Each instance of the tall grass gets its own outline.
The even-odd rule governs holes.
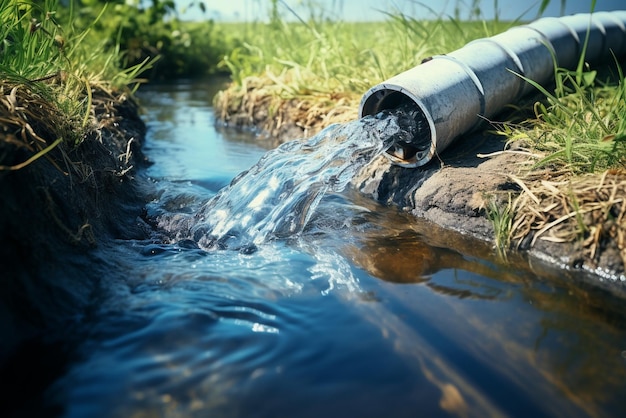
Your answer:
[[[60,27],[55,19],[53,2],[47,0],[44,8],[38,5],[8,0],[0,0],[0,19],[3,23],[0,27],[0,38],[2,45],[0,60],[0,69],[3,73],[26,79],[33,79],[57,72],[66,67],[69,62],[66,57],[66,43]]]
[[[509,28],[512,22],[495,22],[487,26],[480,22],[447,21],[442,18],[433,20],[418,20],[400,11],[386,12],[388,19],[381,22],[330,22],[317,14],[306,20],[289,9],[281,15],[274,13],[270,23],[254,22],[234,25],[227,31],[240,33],[239,41],[231,53],[224,57],[223,64],[229,71],[235,84],[242,85],[247,77],[270,74],[282,85],[282,93],[286,98],[316,92],[361,94],[373,85],[402,71],[418,64],[426,57],[436,54],[442,54],[461,47],[470,40],[495,34]],[[285,14],[293,14],[290,22]]]
[[[570,171],[574,174],[592,173],[612,168],[624,168],[626,161],[626,87],[621,69],[616,62],[616,69],[611,81],[600,81],[596,71],[589,71],[556,69],[555,74],[555,87],[553,92],[532,82],[546,99],[536,103],[535,107],[536,119],[529,121],[531,127],[526,133],[527,142],[531,148],[546,155],[537,162],[536,167],[552,166]]]

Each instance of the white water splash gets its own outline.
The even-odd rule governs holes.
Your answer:
[[[309,270],[312,280],[321,281],[328,283],[328,288],[321,290],[321,295],[327,295],[335,289],[344,289],[351,294],[357,293],[360,289],[358,280],[352,272],[351,266],[348,260],[341,255],[335,252],[324,251],[322,248],[317,248],[314,256],[317,261]]]
[[[257,164],[235,178],[230,185],[224,188],[196,214],[191,231],[192,237],[203,249],[230,248],[241,248],[258,245],[273,238],[289,237],[302,231],[325,193],[330,191],[341,192],[358,171],[396,142],[406,140],[412,135],[411,127],[401,126],[394,112],[382,112],[375,117],[370,116],[346,124],[330,126],[311,138],[288,142],[265,154]]]

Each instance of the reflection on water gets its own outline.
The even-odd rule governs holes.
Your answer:
[[[389,282],[419,284],[440,295],[453,296],[442,299],[448,307],[435,309],[419,295],[423,293],[414,287],[384,286],[393,294],[394,304],[408,318],[421,318],[428,326],[422,326],[422,332],[431,328],[449,346],[463,348],[464,367],[477,368],[482,377],[471,383],[474,388],[499,383],[499,391],[515,382],[517,386],[509,401],[523,403],[523,408],[540,415],[569,416],[605,416],[607,411],[598,405],[605,402],[619,409],[624,404],[614,396],[625,391],[626,371],[623,348],[626,341],[623,301],[597,289],[590,288],[564,272],[541,266],[537,272],[530,269],[521,258],[514,256],[505,263],[494,256],[487,247],[461,235],[442,230],[426,222],[412,221],[411,230],[397,227],[410,221],[396,214],[387,217],[380,228],[392,234],[369,236],[347,251],[353,261],[375,276]],[[544,394],[557,391],[564,398],[547,401]],[[439,237],[426,243],[426,235]],[[439,247],[447,241],[449,248]],[[405,337],[405,330],[396,333]]]
[[[188,239],[167,245],[156,237],[148,241],[117,241],[114,246],[100,247],[84,264],[85,276],[98,275],[103,283],[91,309],[74,332],[74,355],[65,372],[46,392],[46,403],[59,406],[66,417],[275,417],[354,417],[619,416],[626,408],[626,313],[622,300],[546,266],[530,265],[522,258],[513,256],[504,264],[487,245],[410,218],[349,191],[325,197],[300,237],[268,242],[249,255],[235,251],[205,252]],[[251,167],[266,150],[252,139],[214,130],[208,85],[183,83],[146,89],[141,95],[150,131],[145,153],[156,163],[147,170],[157,192],[147,209],[151,217],[173,212],[193,213],[239,172]]]

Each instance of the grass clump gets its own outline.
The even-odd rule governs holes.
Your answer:
[[[46,0],[42,2],[27,2],[11,0],[0,0],[0,19],[3,23],[0,29],[0,170],[12,170],[21,168],[46,155],[48,151],[62,143],[72,146],[81,142],[87,130],[91,128],[93,91],[123,88],[134,82],[145,65],[121,71],[117,66],[118,50],[106,50],[104,42],[91,35],[91,27],[76,31],[71,24],[63,26],[60,22],[72,21],[73,8],[61,8],[55,0]]]
[[[537,102],[535,106],[536,117],[527,136],[533,149],[542,153],[543,157],[536,162],[536,167],[557,167],[573,174],[580,174],[600,172],[607,169],[622,167],[626,162],[626,115],[624,78],[620,71],[616,85],[596,82],[597,72],[591,71],[580,74],[576,72],[558,69],[556,73],[556,87],[553,94],[542,87],[537,87],[545,96],[545,103]]]
[[[512,213],[514,209],[512,202],[512,197],[510,192],[507,195],[508,202],[504,203],[498,201],[496,196],[486,196],[485,200],[487,203],[487,216],[493,225],[495,246],[497,253],[501,258],[506,259],[507,254],[507,250],[510,246],[512,225]]]
[[[534,105],[535,116],[520,125],[508,124],[503,131],[513,142],[529,151],[530,163],[516,179],[520,190],[515,199],[498,208],[494,213],[507,212],[510,219],[510,228],[506,242],[513,242],[519,248],[530,248],[540,240],[561,243],[573,243],[578,252],[571,257],[592,268],[597,265],[604,253],[620,261],[626,271],[626,145],[626,87],[624,77],[618,65],[616,73],[602,83],[596,71],[584,70],[581,64],[576,72],[556,68],[553,92],[534,84],[544,97]],[[494,229],[498,230],[498,226],[494,221]]]

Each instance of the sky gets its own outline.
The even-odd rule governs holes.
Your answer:
[[[314,3],[326,11],[323,16],[348,21],[371,21],[382,20],[386,17],[383,12],[401,12],[412,17],[420,19],[437,18],[439,14],[454,16],[454,7],[459,5],[462,19],[468,16],[471,0],[366,0],[279,0],[281,15],[286,18],[292,16],[285,4],[305,19],[309,16],[309,8],[303,5]],[[209,18],[219,21],[247,21],[266,20],[271,0],[175,0],[181,17],[186,20],[201,20]],[[522,17],[523,20],[533,20],[537,15],[541,0],[484,0],[480,3],[484,19],[492,19],[496,16],[494,4],[497,3],[498,17],[502,20],[512,20]],[[565,14],[584,13],[591,11],[591,0],[565,0]],[[626,10],[625,0],[597,0],[595,11]],[[561,16],[561,0],[551,0],[543,16]],[[198,7],[185,8],[189,3],[203,1],[206,7],[206,14],[203,15]]]

